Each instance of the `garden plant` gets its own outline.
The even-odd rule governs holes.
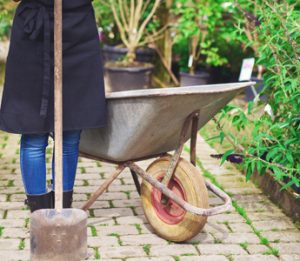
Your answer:
[[[299,2],[291,1],[277,2],[252,0],[252,1],[239,2],[238,10],[242,8],[249,14],[244,17],[244,23],[249,24],[249,19],[252,19],[252,31],[250,37],[248,28],[239,18],[238,31],[248,39],[247,45],[252,46],[257,57],[257,64],[261,65],[266,69],[263,75],[264,87],[262,95],[267,95],[267,101],[249,102],[247,112],[235,105],[230,105],[226,107],[216,120],[217,126],[221,130],[219,136],[221,143],[225,139],[231,144],[231,148],[223,155],[222,163],[230,154],[237,154],[243,159],[242,164],[246,170],[246,178],[250,178],[254,171],[263,174],[267,171],[277,180],[283,183],[282,190],[291,187],[300,195],[300,111],[300,32],[300,17]],[[225,121],[230,122],[231,128],[235,128],[238,135],[233,134],[223,125]]]

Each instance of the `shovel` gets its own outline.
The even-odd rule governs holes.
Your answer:
[[[62,116],[62,0],[55,0],[54,9],[54,46],[55,50],[54,83],[54,109],[55,141],[54,145],[55,149],[55,209],[40,209],[35,211],[31,214],[30,233],[30,239],[31,261],[41,260],[42,261],[77,261],[84,260],[87,256],[87,216],[86,212],[80,209],[63,209],[63,204],[62,153],[62,129],[63,125]]]

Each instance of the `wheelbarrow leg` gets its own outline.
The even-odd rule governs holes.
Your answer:
[[[200,113],[195,113],[195,114],[192,121],[191,135],[190,148],[190,161],[195,167],[196,165],[196,146],[198,130],[199,114]]]
[[[134,171],[130,169],[132,175],[132,179],[133,178],[136,189],[139,195],[141,195],[141,190],[140,183],[138,179],[137,173]]]
[[[104,193],[109,186],[121,173],[124,170],[125,166],[126,165],[119,165],[116,169],[114,173],[107,179],[105,181],[92,195],[88,201],[83,205],[81,209],[86,211],[87,210],[89,209],[92,204],[96,201],[98,197]]]

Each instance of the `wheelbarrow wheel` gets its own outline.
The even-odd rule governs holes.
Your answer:
[[[170,199],[166,205],[161,203],[162,193],[146,181],[144,179],[141,185],[141,195],[143,210],[148,221],[158,235],[167,240],[178,242],[186,241],[197,235],[202,229],[206,223],[208,217],[195,215],[182,209],[182,208]],[[208,208],[208,193],[204,179],[199,169],[183,158],[180,158],[172,179],[168,187],[179,196],[192,205],[202,208]],[[167,155],[156,160],[150,164],[146,171],[150,175],[160,181],[163,179],[171,159],[171,156]]]

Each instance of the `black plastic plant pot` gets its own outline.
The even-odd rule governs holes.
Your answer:
[[[108,84],[111,92],[120,91],[138,89],[146,89],[151,87],[151,77],[154,65],[150,64],[144,64],[145,66],[122,67],[114,66],[110,65],[105,66]]]
[[[250,101],[254,100],[256,94],[260,94],[264,87],[264,83],[262,79],[258,79],[257,77],[251,77],[250,81],[255,81],[256,83],[254,87],[254,91],[251,87],[247,87],[245,91],[245,97],[246,101]],[[266,95],[262,95],[264,96],[260,96],[260,99],[264,101],[268,100]]]
[[[207,72],[197,72],[197,73],[193,75],[188,73],[182,72],[180,72],[180,80],[181,86],[187,86],[200,85],[204,85],[209,83],[210,79],[210,74]]]
[[[117,46],[104,45],[102,51],[103,49],[103,57],[105,62],[110,61],[116,61],[120,60],[127,54],[128,50],[127,48],[115,47]],[[155,50],[151,48],[145,47],[141,47],[143,48],[138,48],[136,51],[136,61],[141,62],[150,63],[154,62],[156,54]]]

